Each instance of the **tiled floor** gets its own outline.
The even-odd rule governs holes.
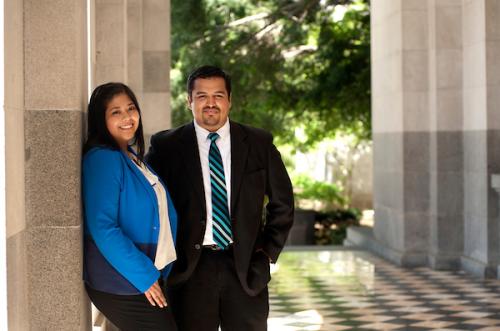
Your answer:
[[[286,251],[281,255],[278,263],[273,269],[272,280],[269,288],[271,309],[268,326],[270,331],[331,330],[443,330],[474,330],[487,331],[500,330],[500,280],[479,280],[460,272],[435,271],[427,268],[403,269],[364,251],[335,249],[322,251]]]

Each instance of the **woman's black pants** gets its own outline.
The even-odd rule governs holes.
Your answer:
[[[85,286],[90,299],[98,310],[111,322],[122,331],[175,331],[177,330],[173,316],[170,307],[160,308],[157,306],[152,306],[146,298],[144,294],[134,295],[119,295],[98,291],[92,288],[86,284]]]

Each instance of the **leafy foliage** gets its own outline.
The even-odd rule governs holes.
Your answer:
[[[345,200],[342,195],[342,191],[335,184],[331,184],[314,180],[307,176],[300,175],[293,178],[293,184],[295,191],[295,199],[299,205],[297,206],[303,208],[307,201],[314,201],[322,203],[321,209],[326,210],[330,210],[345,205]]]
[[[343,210],[337,210],[325,213],[317,213],[315,217],[315,243],[319,245],[342,245],[347,233],[347,227],[354,225],[359,225],[359,221],[361,217],[361,213],[356,209],[347,209]]]
[[[269,130],[277,137],[277,143],[289,143],[304,150],[339,130],[350,132],[363,139],[370,137],[370,116],[369,13],[366,1],[332,0],[267,0],[263,1],[247,0],[172,0],[172,74],[173,124],[177,125],[190,120],[191,116],[186,106],[185,81],[189,72],[199,65],[208,64],[218,65],[230,73],[233,79],[232,107],[231,118]],[[300,127],[306,136],[300,139],[296,137],[296,129]],[[341,20],[339,14],[342,10],[346,11]]]

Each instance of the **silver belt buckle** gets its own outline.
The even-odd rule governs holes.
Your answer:
[[[217,245],[215,244],[211,244],[213,245],[207,245],[203,246],[203,247],[213,251],[218,251],[223,249],[221,248]]]

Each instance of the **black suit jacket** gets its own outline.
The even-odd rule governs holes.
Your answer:
[[[294,207],[292,185],[278,151],[272,142],[272,136],[266,131],[230,121],[231,149],[231,220],[234,244],[233,248],[236,271],[244,290],[250,295],[257,295],[270,281],[269,260],[276,261],[284,245],[293,221],[293,213]],[[151,146],[145,159],[167,185],[178,214],[177,247],[177,259],[168,280],[168,285],[175,285],[188,279],[196,265],[201,253],[206,224],[206,206],[202,173],[194,124],[190,123],[175,129],[159,132],[151,137]]]

